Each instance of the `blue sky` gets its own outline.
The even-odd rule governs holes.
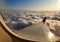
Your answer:
[[[57,0],[2,0],[4,1],[0,1],[1,2],[0,5],[2,7],[8,7],[18,9],[22,9],[20,8],[27,9],[34,9],[39,10],[40,9],[44,10],[49,9],[47,10],[52,9],[58,7],[56,6]]]

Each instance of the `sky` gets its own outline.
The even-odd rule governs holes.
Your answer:
[[[60,6],[58,5],[59,3],[60,5],[60,0],[58,4],[58,2],[57,0],[0,0],[0,8],[9,8],[16,9],[20,9],[33,10],[59,10],[60,8],[59,9]]]

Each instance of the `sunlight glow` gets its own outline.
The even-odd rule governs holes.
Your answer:
[[[48,37],[49,35],[49,39],[51,42],[56,41],[55,35],[53,33],[49,32]]]
[[[59,11],[60,9],[60,0],[58,0],[57,4],[58,6]]]
[[[49,33],[49,38],[52,38],[54,35],[51,33]]]

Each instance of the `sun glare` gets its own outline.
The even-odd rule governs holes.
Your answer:
[[[53,42],[54,41],[56,40],[55,35],[53,33],[49,32],[48,37],[49,35],[49,40]]]
[[[58,6],[59,11],[60,9],[60,0],[58,0],[57,4]]]

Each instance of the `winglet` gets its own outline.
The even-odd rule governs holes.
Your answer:
[[[43,17],[45,18],[41,21],[44,23],[46,22],[46,17]]]

